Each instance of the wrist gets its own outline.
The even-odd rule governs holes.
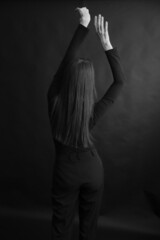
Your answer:
[[[89,23],[88,21],[80,20],[80,24],[84,26],[84,27],[88,27]]]
[[[113,49],[113,47],[111,43],[106,43],[108,44],[103,44],[103,47],[105,51],[107,51]]]

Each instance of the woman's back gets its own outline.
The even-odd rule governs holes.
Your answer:
[[[53,136],[58,140],[64,144],[77,147],[81,145],[84,147],[87,147],[92,144],[92,138],[89,129],[89,123],[92,116],[93,106],[95,101],[96,95],[95,85],[94,70],[93,65],[91,61],[87,59],[74,59],[69,61],[69,62],[65,68],[63,75],[63,84],[59,92],[55,97],[54,102],[52,109],[52,122]]]

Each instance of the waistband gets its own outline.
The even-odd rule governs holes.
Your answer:
[[[61,143],[56,140],[55,142],[56,148],[57,151],[62,153],[73,152],[79,153],[81,152],[85,152],[92,151],[96,149],[94,145],[93,145],[89,147],[77,147],[65,145]]]

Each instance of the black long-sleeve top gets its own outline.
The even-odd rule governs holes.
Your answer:
[[[109,105],[110,105],[114,102],[118,95],[123,84],[124,80],[124,74],[120,63],[120,59],[117,48],[115,48],[105,51],[104,51],[109,62],[111,69],[113,77],[113,82],[104,95],[99,101],[94,104],[93,112],[93,116],[90,120],[90,125],[89,123],[90,130],[94,127],[98,120],[106,111]],[[77,52],[79,48],[89,31],[89,28],[84,27],[83,25],[79,24],[74,34],[69,46],[63,59],[54,77],[48,92],[49,111],[49,115],[51,118],[51,111],[54,98],[55,95],[57,95],[63,82],[62,82],[64,70],[67,65],[72,59],[76,57]]]

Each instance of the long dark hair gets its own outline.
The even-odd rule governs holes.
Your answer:
[[[93,105],[97,96],[95,86],[95,74],[93,64],[91,60],[87,59],[80,58],[76,59],[69,63],[65,70],[61,88],[57,96],[55,96],[54,102],[51,115],[52,128],[53,132],[53,136],[58,140],[64,144],[77,147],[80,145],[87,147],[92,144],[93,139],[89,130],[89,122],[93,112]]]

